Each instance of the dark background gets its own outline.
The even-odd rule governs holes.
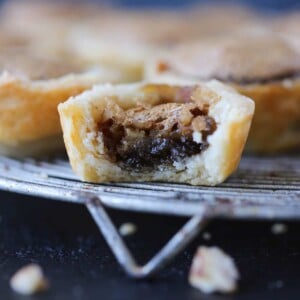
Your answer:
[[[70,204],[20,195],[0,192],[0,300],[18,300],[31,299],[57,300],[138,299],[144,300],[153,299],[205,299],[210,300],[233,299],[265,299],[299,299],[300,289],[300,224],[296,222],[288,222],[288,233],[280,235],[271,234],[271,222],[243,221],[213,221],[205,230],[213,235],[210,241],[205,241],[201,235],[171,264],[150,281],[138,281],[128,278],[118,265],[84,206],[75,204]],[[198,245],[216,245],[220,247],[234,258],[241,274],[240,291],[234,296],[205,295],[190,286],[187,281],[188,272],[193,255]],[[143,262],[154,254],[186,220],[182,218],[109,211],[117,226],[128,221],[138,224],[138,233],[126,238],[128,245],[136,255],[139,261]],[[42,294],[26,298],[15,293],[9,288],[9,279],[18,268],[30,262],[39,263],[44,269],[51,284],[50,290]]]
[[[274,12],[278,12],[295,9],[300,9],[300,0],[225,0],[221,1],[197,0],[113,0],[111,1],[107,0],[106,2],[133,8],[142,7],[151,7],[155,6],[160,7],[175,7],[180,8],[192,4],[197,3],[206,4],[219,3],[223,5],[226,3],[231,4],[241,4],[246,5],[267,11]],[[98,0],[98,2],[101,2],[101,0]],[[97,0],[94,0],[95,3]]]

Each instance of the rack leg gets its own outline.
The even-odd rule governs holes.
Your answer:
[[[106,212],[99,198],[92,198],[86,204],[89,211],[96,223],[99,229],[103,235],[111,250],[120,264],[128,275],[135,278],[145,278],[153,276],[154,274],[168,263],[193,240],[206,224],[208,220],[205,213],[193,216],[167,243],[160,251],[156,254],[143,266],[138,265],[132,254],[119,234],[117,229]]]

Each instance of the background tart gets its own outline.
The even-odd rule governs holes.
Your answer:
[[[249,33],[237,34],[231,37],[206,39],[201,42],[188,44],[175,48],[167,54],[157,58],[148,64],[147,73],[148,78],[175,76],[193,79],[204,80],[215,78],[232,85],[241,93],[253,99],[256,104],[256,112],[246,148],[252,152],[269,153],[287,151],[295,151],[300,148],[300,53],[293,42],[281,35],[274,35],[269,32]]]
[[[2,48],[0,58],[0,153],[15,156],[33,155],[42,154],[56,150],[63,147],[60,124],[57,109],[58,104],[100,82],[119,82],[123,80],[123,74],[116,70],[98,67],[91,68],[83,65],[71,60],[62,59],[57,57],[41,56],[26,52],[24,48],[9,48]]]
[[[99,64],[121,69],[127,73],[129,81],[137,81],[143,79],[144,63],[151,55],[176,44],[209,36],[215,36],[228,34],[242,27],[260,23],[255,13],[249,9],[238,5],[200,6],[194,5],[181,10],[163,10],[153,9],[141,10],[117,9],[104,4],[96,5],[89,3],[74,3],[61,1],[25,0],[12,0],[5,3],[1,13],[0,24],[2,29],[10,32],[14,35],[27,39],[33,47],[33,51],[66,56],[74,56],[85,62],[93,64]]]

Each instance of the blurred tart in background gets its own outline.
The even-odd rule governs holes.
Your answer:
[[[123,75],[120,71],[102,67],[91,67],[80,64],[75,61],[63,59],[56,57],[37,55],[28,52],[23,48],[18,48],[14,49],[10,47],[6,49],[2,47],[0,57],[0,66],[1,70],[0,79],[0,153],[12,156],[38,155],[52,152],[63,148],[61,129],[57,109],[57,105],[72,96],[76,95],[98,83],[107,82],[123,82]]]
[[[269,153],[291,151],[296,151],[300,149],[300,54],[294,44],[282,36],[270,33],[252,34],[246,32],[227,37],[212,38],[179,46],[156,58],[149,62],[146,71],[146,76],[151,79],[171,77],[177,77],[201,80],[217,79],[230,84],[240,92],[254,100],[256,105],[256,110],[246,149],[251,152],[260,153]]]

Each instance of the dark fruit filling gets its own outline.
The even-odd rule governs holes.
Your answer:
[[[200,153],[208,148],[207,137],[216,130],[216,124],[214,120],[198,108],[195,104],[187,103],[168,103],[149,108],[136,108],[131,110],[123,111],[122,117],[114,116],[99,124],[99,131],[102,135],[107,155],[111,161],[117,163],[121,168],[129,170],[141,171],[146,170],[150,171],[156,169],[161,166],[166,166],[171,165],[176,162]],[[196,142],[193,138],[193,131],[201,132],[202,139]]]

